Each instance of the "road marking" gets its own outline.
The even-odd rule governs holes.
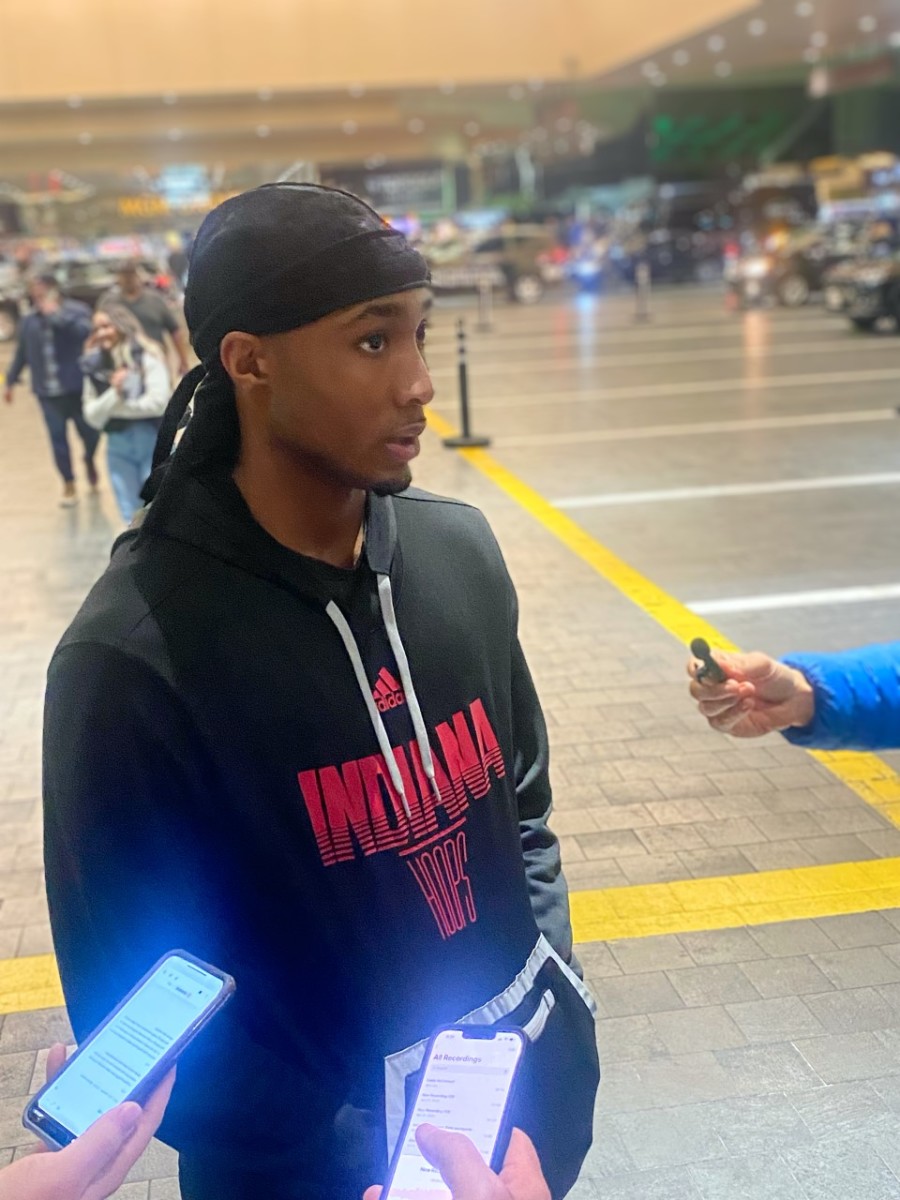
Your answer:
[[[876,602],[886,600],[900,599],[900,584],[884,584],[842,588],[822,589],[799,592],[724,598],[689,602],[688,606],[692,611],[704,616],[737,613],[771,611],[788,609]]]
[[[723,395],[730,393],[755,393],[841,385],[858,385],[900,381],[900,369],[874,369],[858,371],[813,373],[778,376],[743,376],[735,378],[607,388],[519,394],[503,396],[489,394],[482,399],[475,375],[473,387],[478,410],[529,407],[541,407],[551,411],[561,405],[568,407],[574,404],[595,404],[625,400]]]
[[[549,445],[579,445],[585,443],[611,443],[623,441],[754,432],[769,430],[831,426],[896,421],[898,416],[897,409],[873,409],[854,412],[817,413],[732,420],[670,424],[552,433],[503,436],[494,439],[494,445],[503,448],[543,448]]]
[[[5,960],[0,960],[0,1014],[56,1007],[65,1004],[54,955],[50,954]]]
[[[831,476],[806,479],[794,479],[742,484],[717,485],[616,493],[602,493],[586,496],[562,498],[552,502],[560,510],[624,506],[635,504],[726,498],[880,486],[894,486],[900,483],[900,472],[885,472],[865,475]]]
[[[725,650],[738,651],[738,647],[702,617],[668,594],[601,544],[576,523],[484,450],[469,449],[456,451],[628,600],[636,605],[684,646],[696,637],[703,637],[711,644]],[[806,751],[833,775],[894,825],[900,827],[900,776],[875,754],[862,753]],[[429,425],[441,436],[453,436],[454,428],[437,413],[429,411]]]
[[[472,372],[478,376],[497,375],[504,377],[520,374],[533,375],[536,369],[558,372],[575,372],[590,369],[598,371],[659,366],[671,366],[733,361],[739,356],[744,361],[764,361],[775,358],[794,357],[820,357],[827,354],[846,354],[847,348],[843,342],[832,339],[808,343],[792,342],[785,345],[729,346],[698,350],[680,350],[617,356],[606,352],[592,338],[584,345],[572,347],[565,355],[553,353],[554,345],[540,351],[540,365],[534,360],[513,363],[481,359],[473,349]],[[456,371],[455,360],[431,368],[433,376],[448,375]],[[880,346],[897,360],[897,345],[892,343]]]
[[[608,340],[607,344],[619,344],[624,340],[645,343],[715,339],[720,340],[726,336],[741,340],[747,338],[747,326],[732,319],[717,320],[702,324],[680,326],[676,325],[656,324],[648,328],[634,323],[615,325],[574,322],[555,332],[547,332],[546,319],[536,326],[524,326],[513,329],[502,327],[502,320],[498,319],[492,332],[483,334],[474,323],[475,313],[470,310],[453,313],[443,309],[429,333],[429,343],[434,349],[455,348],[455,323],[460,316],[470,322],[467,327],[472,344],[485,348],[514,350],[524,337],[529,345],[538,344],[551,346],[569,340],[576,342]],[[816,319],[807,321],[788,321],[766,325],[766,331],[774,337],[781,334],[828,332],[834,335],[837,330],[833,321]],[[442,324],[439,319],[445,312],[448,319]],[[849,342],[853,337],[847,332],[846,338]]]
[[[900,858],[765,872],[571,893],[570,902],[576,943],[733,928],[888,909],[900,906]]]
[[[571,892],[570,899],[574,938],[579,943],[723,929],[900,908],[900,857],[860,862],[677,881],[665,884],[642,885]],[[64,1002],[55,956],[51,954],[0,961],[0,1014],[61,1007]]]

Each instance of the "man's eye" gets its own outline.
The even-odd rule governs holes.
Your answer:
[[[417,339],[420,344],[424,344],[426,340],[429,326],[427,321],[423,321],[417,329]]]
[[[364,338],[360,345],[366,350],[372,352],[378,352],[382,350],[386,343],[386,336],[381,333],[373,333]]]

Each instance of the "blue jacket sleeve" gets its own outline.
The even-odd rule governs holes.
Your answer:
[[[813,686],[815,697],[815,717],[805,728],[786,730],[783,735],[795,745],[826,750],[879,750],[900,748],[900,641],[870,646],[833,654],[794,654],[783,659],[786,664],[801,671]]]

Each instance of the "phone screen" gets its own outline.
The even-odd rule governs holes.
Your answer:
[[[518,1033],[500,1031],[489,1037],[466,1037],[461,1029],[441,1031],[434,1041],[389,1188],[384,1200],[450,1200],[451,1194],[437,1170],[424,1159],[416,1143],[415,1133],[421,1123],[468,1135],[488,1164],[492,1158],[501,1129],[515,1073],[524,1048],[524,1041]]]
[[[126,1099],[140,1082],[156,1067],[169,1049],[210,1005],[225,986],[225,981],[181,957],[170,955],[49,1086],[40,1097],[40,1110],[78,1137],[101,1115]]]

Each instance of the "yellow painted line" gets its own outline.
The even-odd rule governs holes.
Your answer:
[[[570,899],[575,940],[579,943],[722,929],[872,911],[900,907],[900,859],[894,858],[742,875],[572,893]]]
[[[570,900],[575,942],[582,943],[703,931],[900,908],[900,858],[878,860],[722,877],[693,879],[661,884],[631,886],[571,893]],[[0,1014],[63,1006],[64,998],[53,954],[0,961]]]
[[[698,616],[606,548],[536,491],[503,466],[483,449],[464,449],[457,452],[512,499],[625,597],[636,605],[686,647],[694,637],[704,637],[710,644],[727,651],[739,651],[738,647],[709,623]],[[808,751],[833,775],[894,825],[900,827],[900,776],[875,754],[862,753]],[[451,436],[457,431],[437,413],[428,412],[429,425],[442,437]]]
[[[56,1007],[65,1004],[54,954],[0,960],[0,1014]]]

